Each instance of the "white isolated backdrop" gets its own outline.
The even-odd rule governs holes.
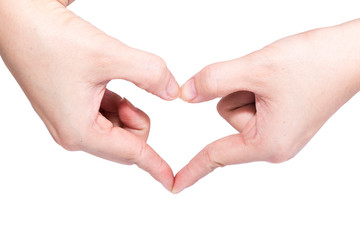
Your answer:
[[[12,76],[1,61],[0,66],[1,91],[0,98],[0,239],[8,240],[17,239],[191,239],[348,239],[360,239],[360,150],[358,137],[360,133],[360,99],[357,95],[332,117],[301,153],[292,160],[278,165],[260,163],[232,166],[219,169],[179,195],[172,195],[148,175],[136,167],[124,166],[97,158],[81,152],[67,152],[55,144]],[[78,0],[69,8],[107,33],[134,47],[155,53],[165,59],[180,85],[209,63],[236,58],[258,49],[282,37],[315,28],[334,25],[359,17],[360,2],[356,0],[331,1],[318,0],[291,1],[187,0],[180,1],[148,0],[117,1],[113,0]],[[216,112],[216,101],[194,105],[177,100],[173,102],[165,102],[122,80],[115,80],[109,84],[109,88],[128,99],[149,114],[153,122],[149,143],[172,167],[175,173],[207,144],[216,139],[235,132]]]

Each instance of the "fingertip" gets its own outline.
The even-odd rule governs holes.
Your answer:
[[[183,176],[182,171],[184,170],[180,170],[176,175],[174,178],[174,182],[171,192],[174,194],[178,194],[183,191],[186,187],[183,181],[182,180],[182,174]]]
[[[175,77],[171,74],[171,75],[166,91],[168,100],[173,100],[177,99],[180,95],[180,87],[176,80],[175,81]]]
[[[164,175],[162,182],[161,180],[161,184],[169,191],[172,192],[173,187],[174,183],[174,175],[170,167],[166,164],[167,165],[165,171],[164,169],[163,177]]]
[[[184,190],[178,187],[175,187],[175,186],[171,189],[171,193],[176,194],[174,195],[178,194]]]
[[[172,194],[176,195],[180,193],[181,191],[182,193],[182,190],[176,189],[173,188],[171,191]]]
[[[174,175],[172,170],[166,161],[161,158],[149,145],[146,145],[142,151],[141,150],[141,155],[137,157],[135,161],[134,161],[138,167],[149,173],[152,177],[160,183],[169,191],[171,191],[174,184]]]
[[[112,50],[109,54],[111,58],[115,58],[114,64],[112,64],[106,72],[106,77],[112,79],[123,79],[132,82],[137,86],[165,100],[173,100],[179,97],[180,93],[180,87],[171,73],[163,59],[156,55],[137,49],[126,46],[117,47],[118,54],[114,54]]]
[[[197,91],[195,85],[195,78],[192,78],[186,82],[181,88],[181,99],[187,102],[192,102],[197,96]]]

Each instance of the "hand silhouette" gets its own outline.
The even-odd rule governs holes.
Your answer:
[[[352,22],[329,28],[319,29],[289,37],[278,41],[260,50],[238,59],[211,65],[205,68],[186,83],[182,88],[182,99],[191,103],[197,103],[217,98],[222,98],[218,105],[218,113],[240,133],[226,137],[208,145],[196,156],[176,175],[173,192],[177,193],[188,187],[218,167],[234,164],[264,161],[278,163],[288,160],[296,155],[322,126],[332,114],[359,91],[360,75],[360,33],[359,29],[360,19]]]
[[[148,172],[168,189],[172,188],[174,179],[172,171],[168,165],[146,142],[149,133],[150,121],[147,115],[116,94],[106,89],[107,83],[113,79],[124,79],[166,100],[171,100],[177,98],[179,94],[179,87],[163,60],[155,55],[131,48],[104,33],[66,9],[67,1],[62,1],[63,5],[56,1],[49,0],[37,1],[18,0],[16,1],[0,1],[0,14],[1,22],[7,22],[0,28],[0,52],[4,61],[24,91],[34,108],[46,125],[56,142],[68,150],[82,150],[94,155],[123,164],[136,164],[141,168]]]

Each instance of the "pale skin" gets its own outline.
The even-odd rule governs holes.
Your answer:
[[[179,96],[179,86],[161,58],[149,53],[134,49],[107,35],[65,8],[69,2],[60,2],[53,0],[40,0],[36,1],[22,0],[10,1],[0,0],[0,55],[22,88],[35,110],[44,122],[56,142],[68,150],[81,150],[102,158],[124,164],[135,164],[149,173],[167,189],[172,190],[174,176],[170,167],[146,142],[149,133],[150,123],[149,117],[143,112],[116,94],[106,90],[107,83],[113,79],[125,79],[148,91],[166,100],[173,100]]]
[[[360,90],[360,19],[332,27],[319,29],[281,39],[260,50],[235,60],[213,64],[203,69],[180,88],[163,60],[155,55],[132,48],[109,36],[75,15],[65,7],[73,1],[40,0],[36,1],[23,0],[11,1],[0,0],[0,54],[57,143],[69,150],[81,150],[105,159],[125,164],[135,164],[149,173],[167,189],[175,193],[180,192],[217,168],[222,166],[260,161],[279,163],[290,159],[297,154],[335,112]],[[180,95],[183,100],[192,103],[199,103],[221,97],[218,107],[219,114],[240,133],[219,140],[208,145],[185,166],[175,177],[169,165],[146,143],[150,128],[150,120],[146,114],[132,105],[129,101],[106,89],[107,83],[113,79],[124,79],[165,100],[173,100]]]
[[[206,67],[182,86],[182,99],[191,103],[198,103],[216,98],[221,98],[218,107],[219,114],[240,133],[223,138],[208,145],[198,154],[176,175],[173,192],[177,193],[192,185],[218,167],[235,164],[247,163],[257,161],[267,161],[273,163],[280,163],[294,157],[308,142],[328,119],[344,104],[359,91],[360,83],[360,19],[351,22],[328,28],[319,29],[281,39],[260,50],[238,59],[211,65]]]

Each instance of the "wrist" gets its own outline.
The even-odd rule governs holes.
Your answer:
[[[359,19],[341,24],[335,27],[338,33],[342,38],[341,44],[339,48],[344,51],[344,55],[343,59],[346,66],[345,71],[348,71],[349,82],[350,82],[352,88],[355,89],[355,94],[360,91],[360,19]]]
[[[18,51],[26,46],[26,42],[30,39],[38,38],[38,42],[40,42],[39,38],[48,37],[52,33],[57,33],[55,32],[51,23],[58,23],[64,19],[64,13],[66,12],[71,13],[67,10],[56,0],[41,0],[37,1],[19,0],[6,2],[0,0],[0,53],[1,55],[15,51]]]

